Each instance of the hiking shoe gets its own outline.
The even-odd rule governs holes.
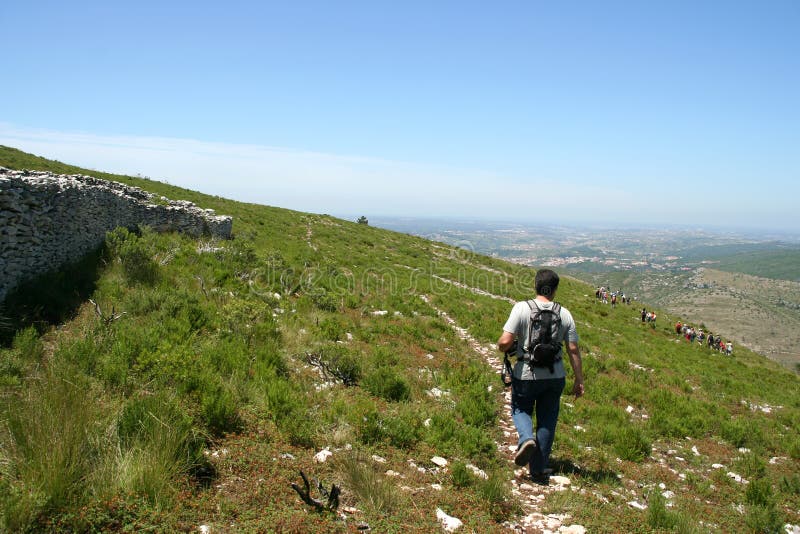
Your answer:
[[[549,485],[549,480],[552,470],[546,470],[545,472],[537,473],[532,473],[530,480],[534,483],[538,485],[547,486]]]
[[[532,456],[538,447],[535,439],[530,439],[523,442],[518,448],[514,460],[515,464],[522,467],[528,465]]]

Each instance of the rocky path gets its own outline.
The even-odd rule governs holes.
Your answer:
[[[568,514],[542,514],[539,505],[550,492],[571,490],[571,481],[566,477],[555,475],[551,477],[549,486],[542,486],[530,482],[527,469],[515,467],[514,477],[511,481],[513,496],[519,500],[523,512],[522,517],[504,524],[510,531],[524,533],[544,533],[581,534],[586,531],[583,526],[570,523]],[[503,363],[494,345],[481,343],[443,310],[434,305],[426,294],[419,297],[438,314],[455,332],[459,338],[467,342],[471,348],[485,360],[499,376]],[[505,410],[500,422],[504,441],[497,444],[498,449],[508,462],[513,463],[513,458],[516,448],[516,432],[509,411]],[[504,406],[510,405],[510,389],[501,390]],[[497,384],[501,383],[498,377]]]

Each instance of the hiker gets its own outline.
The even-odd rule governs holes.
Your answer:
[[[645,308],[642,308],[641,313],[641,322],[643,322],[644,323],[646,318],[647,312]]]
[[[728,341],[726,344],[726,352],[725,352],[727,356],[731,356],[733,351],[733,345],[731,341]]]
[[[679,321],[678,321],[675,326],[676,332],[677,334],[681,334],[682,330],[682,323]]]
[[[534,482],[545,485],[549,482],[548,464],[554,438],[561,397],[566,382],[563,355],[565,342],[574,377],[572,392],[577,398],[584,394],[582,364],[575,322],[570,312],[554,301],[559,282],[559,276],[552,270],[544,269],[537,271],[535,278],[536,298],[530,301],[517,302],[512,309],[498,342],[499,351],[506,352],[516,347],[516,360],[512,373],[511,413],[519,437],[515,461],[518,466],[528,466],[531,478]],[[538,344],[534,347],[530,347],[531,341]],[[535,429],[533,420],[535,410]]]

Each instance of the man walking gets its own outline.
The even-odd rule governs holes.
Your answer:
[[[506,352],[516,346],[517,359],[513,369],[511,412],[519,438],[515,461],[518,466],[528,465],[533,482],[547,485],[549,478],[548,464],[553,443],[560,405],[560,398],[565,386],[565,371],[563,363],[563,342],[567,342],[567,349],[575,380],[572,391],[577,398],[584,394],[582,364],[575,322],[570,312],[554,301],[559,282],[559,276],[552,270],[543,269],[536,272],[535,283],[536,296],[534,300],[515,303],[498,343],[499,351]],[[531,327],[532,316],[541,310],[551,310],[560,317],[560,326],[552,341],[558,343],[558,352],[550,365],[540,366],[532,361],[534,348],[530,346],[530,337],[540,337]],[[533,425],[534,409],[536,426]]]

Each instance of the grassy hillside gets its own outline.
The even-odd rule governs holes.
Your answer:
[[[661,312],[656,326],[640,323],[637,304],[612,308],[595,302],[593,289],[573,279],[563,279],[558,298],[577,317],[588,393],[579,400],[564,396],[552,464],[571,484],[546,489],[530,487],[511,461],[506,400],[484,351],[499,335],[514,300],[531,296],[533,270],[428,241],[334,218],[226,200],[143,179],[102,175],[176,199],[186,199],[234,217],[234,239],[223,243],[172,234],[111,232],[103,249],[79,265],[28,284],[8,299],[0,323],[9,341],[0,351],[0,529],[11,531],[195,531],[204,524],[214,532],[355,532],[367,525],[376,532],[438,532],[436,508],[464,521],[464,532],[503,532],[532,514],[559,515],[564,525],[581,524],[592,532],[647,531],[774,531],[786,522],[800,524],[800,379],[776,364],[743,348],[728,358],[676,338],[671,326],[677,318]],[[343,489],[338,513],[312,510],[289,486],[301,483],[300,469],[329,489],[334,482]],[[0,165],[101,175],[1,148]],[[432,463],[434,455],[448,459],[446,468]],[[332,454],[325,462],[314,461],[323,449]]]

